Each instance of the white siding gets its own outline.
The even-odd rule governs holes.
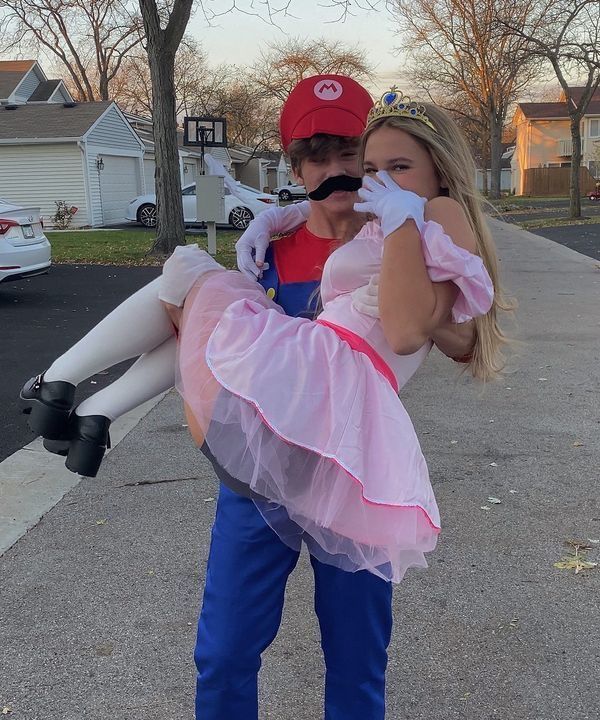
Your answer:
[[[15,97],[18,101],[27,101],[40,83],[40,80],[32,69],[26,77],[22,84],[21,84]]]
[[[89,224],[88,219],[81,149],[75,144],[60,144],[13,146],[0,146],[0,197],[5,198],[17,204],[40,207],[42,216],[46,219],[56,212],[55,201],[63,200],[69,204],[78,207],[78,213],[73,217],[72,228]]]
[[[71,102],[71,98],[66,93],[62,86],[52,95],[52,102]]]
[[[103,224],[102,209],[101,205],[99,172],[96,165],[97,155],[88,148],[87,162],[88,168],[88,176],[90,200],[92,210],[90,214],[90,224],[94,227],[98,227]]]
[[[198,169],[199,159],[198,161],[194,158],[185,158],[183,161],[184,168],[183,185],[186,185],[195,181],[199,171]]]
[[[94,128],[85,138],[88,144],[127,151],[131,151],[132,154],[141,154],[140,144],[136,139],[133,131],[126,120],[124,120],[115,108],[111,107]]]

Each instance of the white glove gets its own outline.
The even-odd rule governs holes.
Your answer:
[[[260,213],[252,222],[236,243],[237,266],[240,271],[249,278],[255,280],[260,278],[264,270],[268,269],[269,264],[264,262],[265,255],[273,236],[285,232],[292,230],[305,222],[310,214],[310,202],[305,202],[289,205],[283,208],[275,207]]]
[[[379,304],[379,274],[374,274],[370,279],[368,284],[358,288],[351,293],[352,302],[352,306],[359,312],[374,318],[380,319]]]
[[[159,299],[175,306],[182,307],[187,294],[200,276],[207,272],[226,269],[205,251],[201,250],[196,243],[183,246],[177,246],[172,254],[167,260],[163,266],[159,284]]]
[[[421,232],[424,222],[424,207],[427,200],[410,191],[404,190],[395,183],[386,171],[381,171],[376,174],[383,184],[377,182],[371,177],[363,177],[363,187],[357,191],[363,202],[355,203],[354,209],[359,212],[371,213],[379,218],[384,237],[388,236],[404,224],[407,219],[412,218]]]

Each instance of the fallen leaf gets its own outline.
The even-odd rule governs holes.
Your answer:
[[[12,713],[12,708],[6,706],[2,708],[1,714],[4,715],[8,715]]]
[[[580,441],[576,441],[573,443],[573,447],[580,447],[584,446],[584,443]]]
[[[548,378],[543,377],[539,377],[541,378],[538,378],[538,382],[539,381],[543,382],[548,380]]]
[[[503,503],[502,502],[502,500],[492,496],[489,496],[487,499],[488,502],[495,505]]]
[[[205,498],[204,501],[205,503],[209,502],[213,502],[214,500],[214,498],[212,497],[207,497],[209,498]]]
[[[489,511],[490,509],[490,507],[485,505],[480,507],[481,510]]]
[[[450,443],[454,445],[458,443],[458,441],[456,440],[451,440]]]
[[[517,492],[517,490],[511,489],[510,488],[509,493],[514,494],[518,493]]]
[[[587,538],[587,541],[593,544],[600,544],[600,539],[595,539]]]
[[[597,564],[596,562],[585,561],[578,557],[576,557],[571,559],[567,559],[554,563],[554,567],[561,569],[574,569],[576,574],[583,570],[596,568]]]
[[[494,462],[490,463],[489,465],[492,467],[498,467],[498,464]]]
[[[96,520],[96,525],[105,525],[108,521],[108,519],[106,518],[104,519],[102,519]]]

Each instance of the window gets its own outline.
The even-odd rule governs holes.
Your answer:
[[[187,188],[182,191],[182,195],[185,196],[196,195],[196,185],[194,184]]]
[[[590,172],[594,178],[599,179],[600,179],[600,161],[595,161],[591,160],[590,162],[589,160],[589,168]]]
[[[590,119],[589,132],[590,137],[600,137],[600,119],[596,118],[597,119]]]

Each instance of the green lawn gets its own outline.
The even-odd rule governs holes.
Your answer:
[[[151,230],[133,229],[129,230],[91,230],[47,231],[47,236],[52,246],[52,258],[54,263],[74,264],[91,264],[137,266],[147,265],[158,266],[163,264],[167,257],[160,255],[151,255],[150,251],[155,237],[155,231]],[[226,267],[235,268],[235,244],[241,233],[237,231],[217,230],[217,260]],[[200,247],[207,249],[206,235],[186,235],[186,243],[197,243]]]

